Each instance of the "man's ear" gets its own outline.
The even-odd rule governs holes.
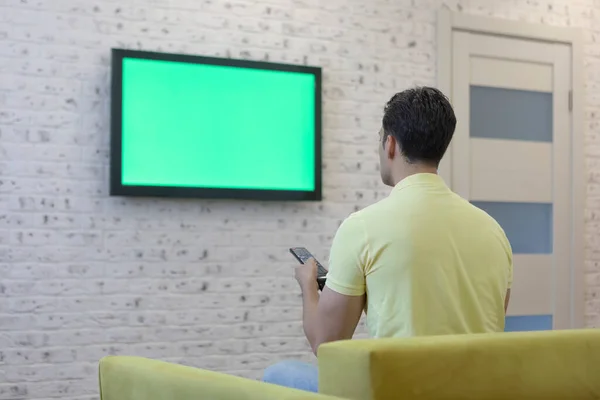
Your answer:
[[[396,157],[398,149],[397,148],[397,142],[393,135],[389,134],[391,135],[387,135],[385,142],[385,150],[387,154],[387,157],[392,160]]]

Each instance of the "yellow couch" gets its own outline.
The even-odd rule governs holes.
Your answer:
[[[571,400],[600,399],[600,330],[564,330],[558,331],[505,333],[491,334],[421,337],[406,339],[383,339],[332,343],[319,349],[319,392],[355,400],[388,400],[395,399],[426,400],[474,399],[481,400],[552,399]]]
[[[100,376],[101,396],[102,400],[255,400],[286,399],[423,400],[476,399],[480,400],[511,399],[554,399],[571,400],[600,399],[600,330],[573,330],[567,331],[531,332],[388,339],[343,341],[321,346],[319,350],[319,387],[321,394],[314,394],[217,373],[156,361],[133,357],[108,357],[100,361]]]
[[[101,360],[99,372],[101,400],[108,400],[341,400],[334,397],[295,390],[224,374],[159,361],[136,357],[110,356]]]

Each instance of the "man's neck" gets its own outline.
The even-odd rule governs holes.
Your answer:
[[[405,164],[394,173],[393,178],[394,186],[404,179],[412,175],[423,173],[437,174],[437,168],[432,166],[420,164]]]

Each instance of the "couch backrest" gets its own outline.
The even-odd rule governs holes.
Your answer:
[[[318,351],[319,365],[319,387],[321,393],[359,400],[416,399],[440,400],[459,399],[467,400],[516,399],[560,399],[579,400],[600,398],[600,330],[564,330],[563,331],[529,332],[423,337],[403,339],[376,339],[335,342],[321,346]]]
[[[229,375],[207,371],[175,364],[135,357],[112,356],[100,360],[100,388],[102,400],[197,400],[201,399],[224,400],[334,400],[336,398],[286,388]]]

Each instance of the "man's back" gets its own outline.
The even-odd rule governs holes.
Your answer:
[[[327,285],[336,292],[355,296],[366,291],[367,303],[367,323],[372,337],[393,337],[502,331],[504,327],[504,298],[512,280],[512,253],[506,236],[495,220],[449,190],[441,178],[434,174],[416,174],[403,179],[386,199],[350,216],[339,229],[331,251],[330,268]]]

